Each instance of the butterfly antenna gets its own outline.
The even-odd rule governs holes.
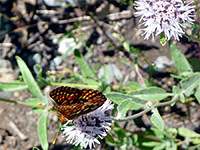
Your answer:
[[[38,105],[45,109],[46,109],[52,112],[58,116],[59,117],[61,117],[61,115],[57,113],[54,111],[53,111],[40,103],[38,103]]]
[[[56,142],[56,140],[58,136],[61,126],[62,122],[60,122],[58,130],[54,139],[52,143],[53,144],[57,143]]]

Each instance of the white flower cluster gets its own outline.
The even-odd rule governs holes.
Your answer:
[[[166,34],[165,35],[165,37],[168,41],[173,36],[175,40],[179,40],[179,35],[181,38],[183,33],[184,35],[184,25],[181,23],[187,22],[191,23],[195,20],[191,19],[195,16],[193,14],[195,10],[191,3],[185,4],[180,0],[139,0],[135,2],[136,4],[136,8],[137,12],[135,14],[136,17],[141,16],[140,21],[143,20],[143,21],[142,25],[146,28],[142,29],[145,33],[142,35],[146,34],[144,39],[148,39],[152,35],[153,39],[154,38],[154,34],[155,32],[156,36],[162,33]]]
[[[93,147],[95,147],[95,143],[101,144],[100,143],[96,138],[98,137],[102,139],[107,135],[108,129],[109,131],[112,124],[112,120],[111,116],[112,110],[114,107],[110,100],[106,100],[106,102],[100,107],[96,110],[88,114],[83,115],[77,119],[73,120],[69,120],[64,126],[64,128],[62,128],[64,136],[68,137],[66,139],[67,143],[74,144],[76,147],[78,144],[82,144],[80,145],[85,148],[86,148],[88,145],[90,149]],[[71,123],[75,124],[73,125],[75,126],[69,126],[67,125]]]

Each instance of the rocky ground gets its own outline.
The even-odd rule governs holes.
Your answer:
[[[137,81],[137,76],[134,70],[119,61],[119,58],[124,57],[127,64],[132,64],[136,54],[127,52],[118,40],[113,33],[123,36],[125,40],[129,40],[131,45],[136,48],[140,48],[144,55],[138,58],[141,74],[147,78],[149,65],[146,60],[159,66],[152,79],[156,85],[161,87],[170,92],[173,85],[179,82],[171,77],[167,69],[173,65],[168,45],[162,47],[159,41],[159,37],[144,41],[138,26],[138,18],[134,17],[134,9],[131,5],[121,4],[119,0],[113,1],[101,1],[97,2],[94,0],[90,5],[77,5],[74,2],[71,7],[65,8],[62,3],[56,3],[54,6],[50,3],[45,3],[41,0],[18,0],[14,1],[8,0],[2,0],[0,3],[0,8],[2,15],[0,38],[0,82],[8,82],[18,79],[20,72],[16,62],[15,56],[20,56],[27,64],[29,68],[33,71],[33,64],[40,64],[44,71],[51,74],[62,73],[64,74],[63,78],[67,78],[69,75],[66,71],[67,68],[79,73],[81,72],[73,56],[73,49],[67,53],[68,47],[74,47],[80,49],[84,57],[92,68],[96,68],[99,78],[102,74],[103,68],[99,67],[104,64],[113,72],[114,79],[108,79],[108,84],[118,84],[120,79],[123,78],[123,85],[130,81]],[[35,146],[40,147],[39,140],[37,134],[37,122],[40,115],[33,112],[31,108],[14,104],[2,102],[0,100],[0,149],[5,150],[12,150],[31,149]],[[172,127],[186,127],[200,133],[200,119],[198,114],[200,113],[199,105],[195,102],[191,102],[187,108],[186,105],[178,104],[172,108],[169,105],[161,110],[167,128]],[[199,48],[197,43],[187,41],[184,37],[180,41],[175,43],[180,50],[185,54],[187,58],[199,58]],[[23,102],[32,95],[27,91],[18,91],[16,92],[0,92],[0,97],[6,99],[17,100]],[[49,142],[51,143],[57,130],[58,125],[56,124],[57,118],[54,114],[50,114],[49,125],[48,129],[49,135]],[[66,146],[65,140],[60,133],[56,145],[51,145],[49,149],[71,149],[71,146]],[[142,119],[146,125],[151,124],[147,115],[143,115]],[[52,87],[48,86],[43,89],[43,93],[48,93]],[[59,39],[68,33],[68,37],[60,42]],[[189,107],[192,114],[189,118],[188,110]],[[89,47],[92,51],[87,50],[83,45]],[[69,38],[72,34],[75,38]],[[190,32],[190,27],[188,26],[188,32]],[[71,33],[67,32],[71,29]],[[76,43],[73,39],[77,39]],[[92,12],[92,14],[86,12]]]

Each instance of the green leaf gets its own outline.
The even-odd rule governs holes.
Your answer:
[[[183,94],[184,92],[186,96],[190,96],[192,93],[195,87],[196,88],[200,83],[200,73],[194,73],[194,74],[187,78],[183,79],[180,83],[181,86],[183,90]]]
[[[132,88],[135,89],[143,89],[143,87],[139,84],[136,82],[129,82],[128,81],[127,86]]]
[[[177,47],[171,43],[170,42],[170,47],[171,55],[176,67],[177,67],[179,75],[180,74],[187,72],[192,73],[193,71],[191,66],[185,57]]]
[[[200,134],[197,133],[187,128],[178,128],[178,132],[181,136],[186,137],[192,137],[190,138],[200,137]]]
[[[156,107],[155,109],[152,110],[153,113],[150,119],[151,119],[151,122],[159,129],[163,131],[164,129],[165,124],[158,111]]]
[[[24,81],[28,86],[28,88],[31,93],[32,94],[37,97],[43,100],[44,98],[40,89],[33,77],[29,69],[25,63],[20,57],[16,56],[17,62],[23,77]]]
[[[108,133],[106,137],[106,140],[111,143],[114,143],[115,141],[113,137]]]
[[[47,128],[47,124],[48,116],[46,113],[45,115],[41,116],[38,122],[38,136],[43,150],[48,150],[49,145],[48,142]]]
[[[167,39],[165,37],[164,33],[163,32],[161,35],[160,33],[160,42],[163,47],[166,43],[167,41]]]
[[[128,95],[136,97],[140,99],[152,101],[157,101],[162,100],[170,95],[164,90],[164,89],[156,87],[151,87],[143,89],[128,93]]]
[[[127,115],[126,114],[127,111],[132,109],[132,105],[134,108],[134,103],[133,105],[132,100],[133,99],[129,98],[125,100],[123,100],[123,102],[118,105],[117,110],[118,108],[118,113],[117,118],[123,118]]]
[[[114,92],[116,93],[112,93],[106,94],[106,97],[110,99],[115,103],[117,104],[121,104],[124,100],[126,100],[130,98],[132,99],[132,103],[134,103],[134,109],[136,110],[144,106],[143,102],[142,100],[132,96],[127,95],[120,93]]]
[[[42,80],[42,69],[40,65],[39,64],[35,64],[33,68],[35,72],[36,73],[38,78],[41,80]]]
[[[151,141],[147,142],[143,142],[142,145],[148,147],[154,147],[161,144],[162,143],[154,141]]]
[[[76,62],[77,62],[83,74],[84,75],[88,77],[95,78],[97,78],[93,71],[85,60],[82,55],[79,51],[80,50],[75,50],[74,53]]]
[[[123,44],[124,49],[128,51],[129,53],[130,51],[130,42],[128,41],[124,41]]]
[[[11,83],[0,82],[0,91],[10,91],[8,92],[17,91],[24,90],[28,88],[28,86],[23,82],[9,82]]]
[[[200,86],[198,86],[197,91],[196,89],[195,96],[200,105]]]
[[[180,100],[183,104],[185,101],[185,97],[183,93],[180,93]]]
[[[96,80],[89,78],[83,78],[82,81],[83,82],[86,84],[93,85],[99,85],[99,81],[98,83]]]
[[[40,103],[42,103],[39,99],[35,98],[30,98],[25,101],[30,104],[37,105]],[[33,108],[33,111],[39,114],[41,114],[45,112],[47,110],[37,108]]]

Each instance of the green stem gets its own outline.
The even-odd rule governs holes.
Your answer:
[[[190,36],[186,33],[183,35],[186,36],[190,41],[194,41],[195,42],[200,43],[200,40],[196,38]]]
[[[167,102],[164,102],[152,105],[151,107],[144,110],[134,115],[123,118],[117,119],[113,119],[116,121],[121,122],[131,120],[139,117],[145,114],[150,111],[154,108],[156,108],[166,106],[176,102],[178,100],[179,96],[177,93],[172,100]]]
[[[43,108],[38,105],[31,104],[24,102],[17,101],[11,100],[0,98],[0,101],[9,102],[9,103],[13,103],[26,106],[36,108]]]
[[[79,88],[85,88],[92,89],[96,89],[100,86],[96,85],[90,85],[80,84],[66,83],[52,83],[49,85],[54,86],[67,86]],[[112,85],[111,88],[117,90],[118,89],[120,85]],[[125,86],[123,86],[123,90],[134,90],[132,88]]]

